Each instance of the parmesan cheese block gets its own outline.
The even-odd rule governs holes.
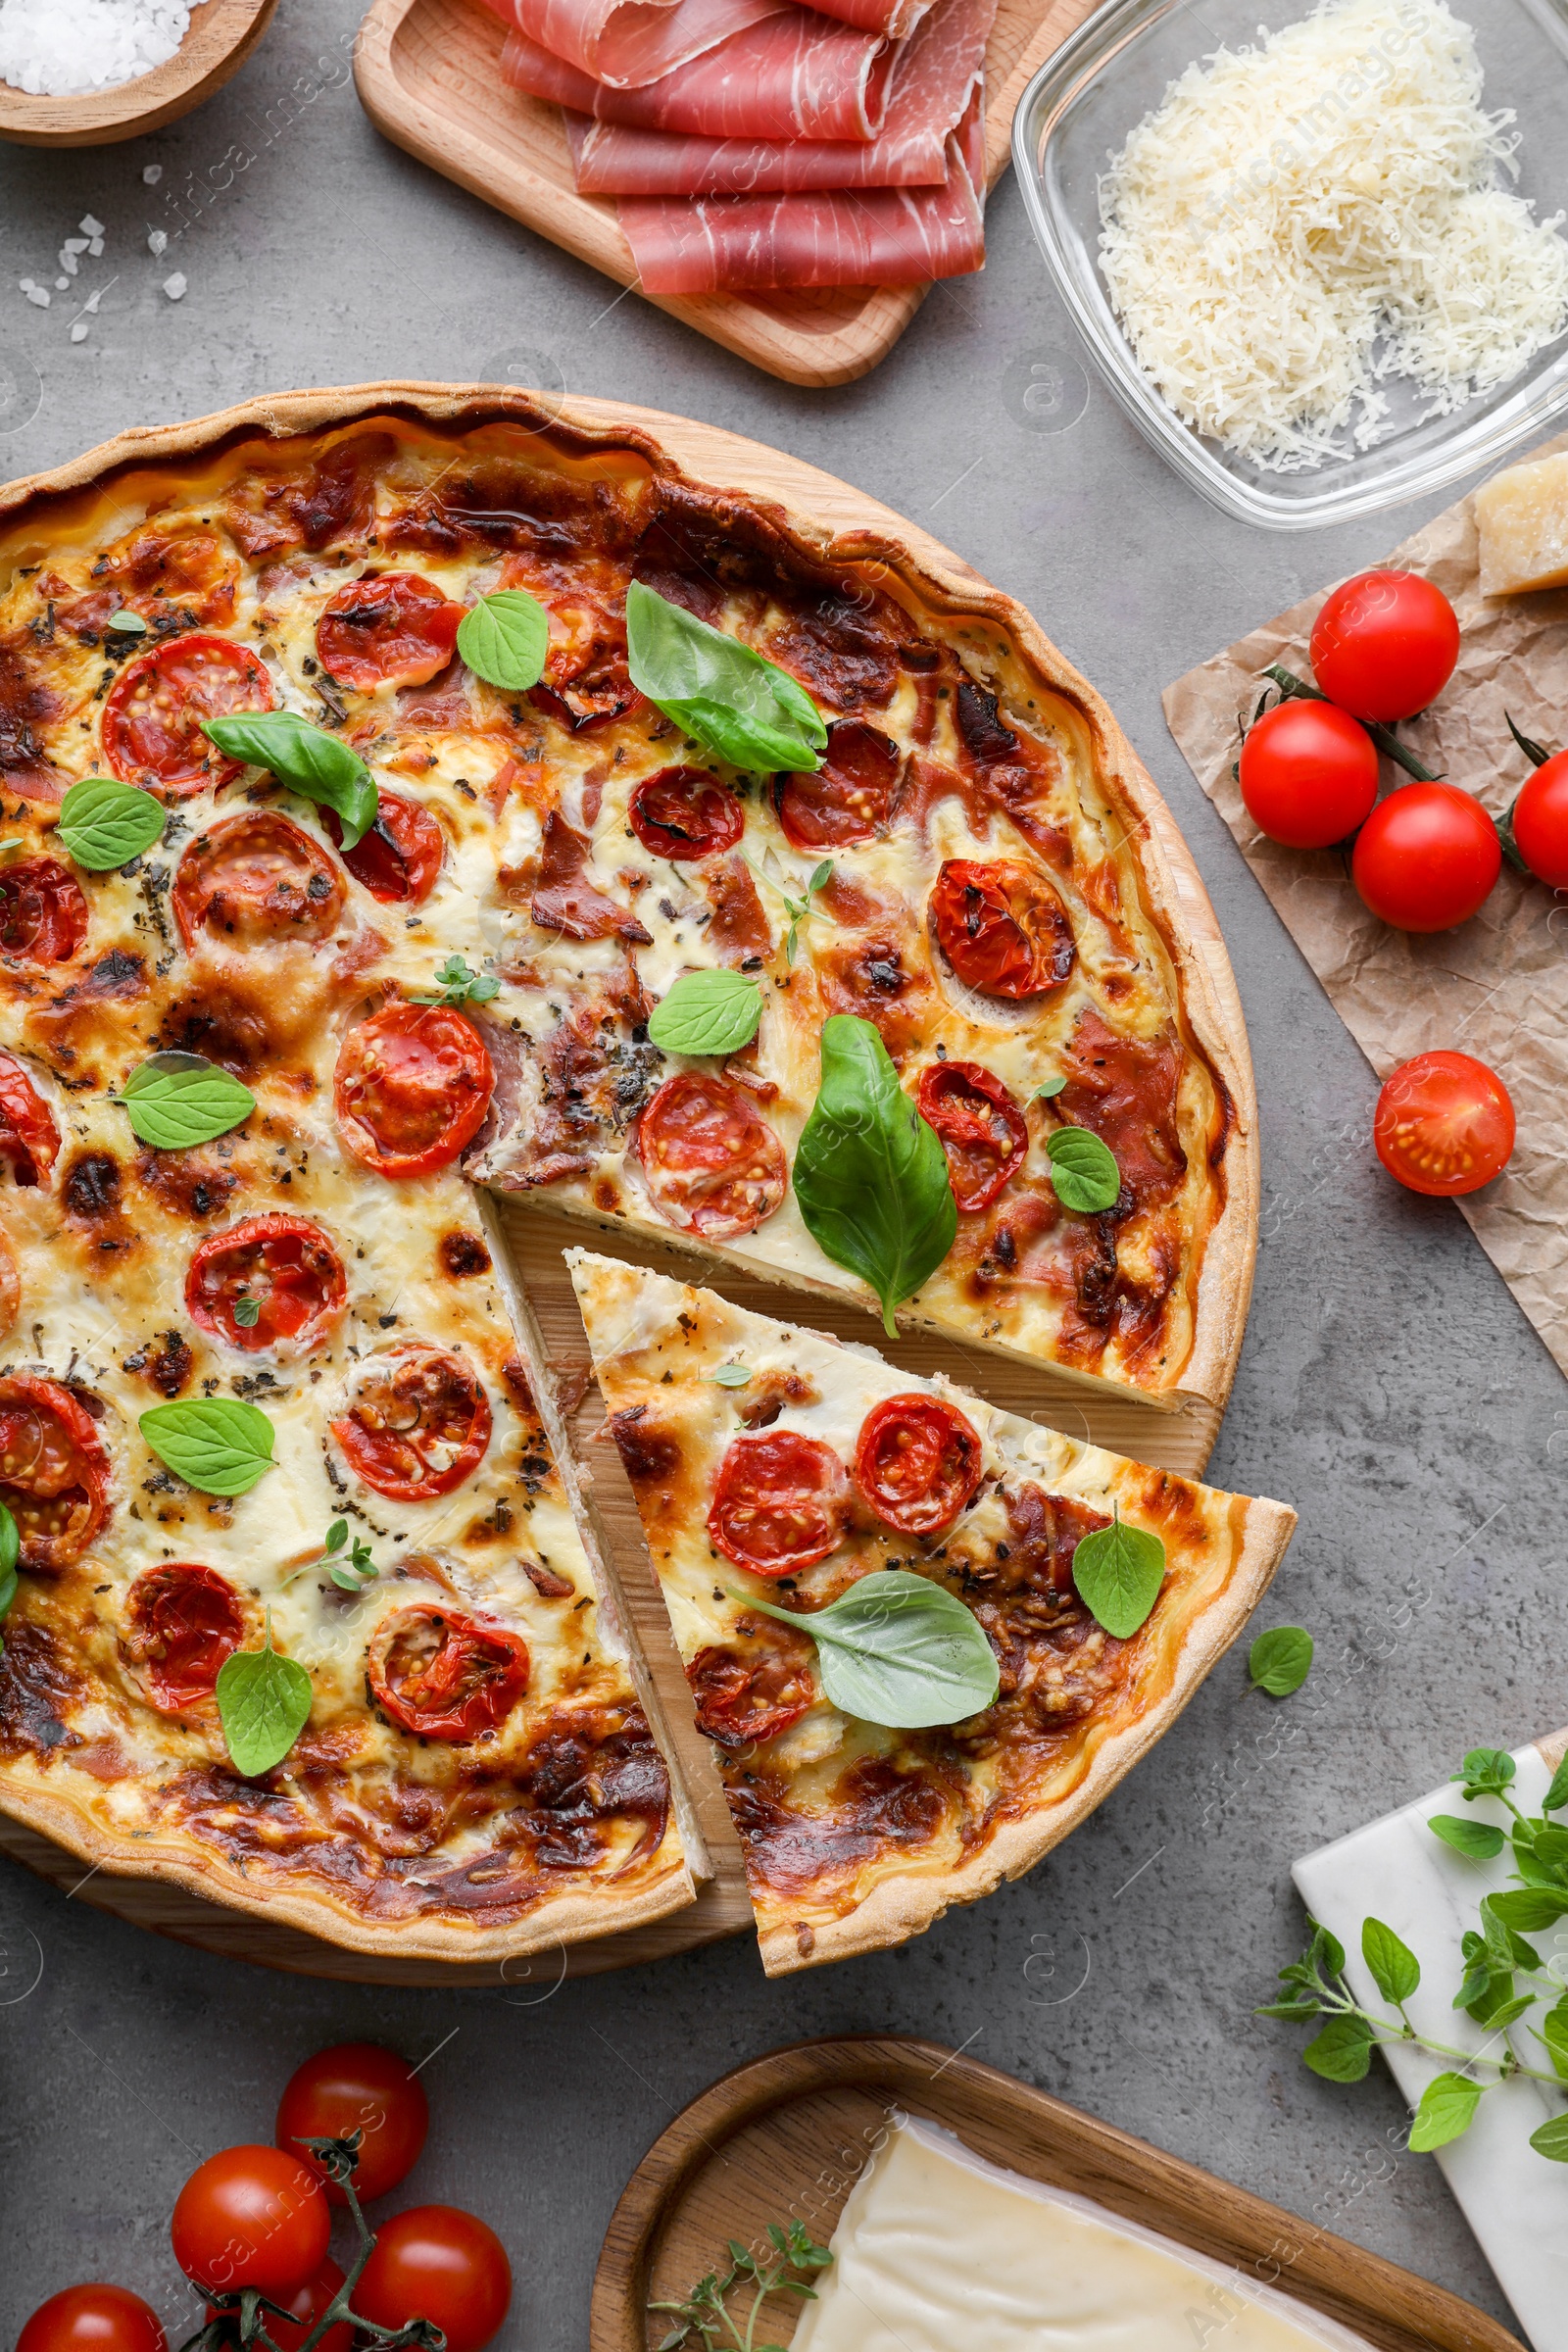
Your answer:
[[[1102,2209],[987,2163],[938,2128],[906,2120],[853,2190],[830,2243],[834,2257],[794,2336],[793,2352],[1035,2352],[1070,2344],[1075,2352],[1188,2352],[1222,2331],[1229,2352],[1368,2352],[1362,2339],[1244,2273],[1193,2253]]]
[[[1481,589],[1485,597],[1502,596],[1568,585],[1568,451],[1556,456],[1515,466],[1483,485],[1474,496],[1480,536]]]

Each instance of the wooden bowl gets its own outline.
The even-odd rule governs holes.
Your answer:
[[[225,82],[255,48],[273,14],[278,0],[194,0],[190,25],[177,53],[164,65],[132,80],[105,90],[74,96],[31,95],[0,80],[0,139],[32,146],[76,147],[118,143],[153,130],[190,112]]]

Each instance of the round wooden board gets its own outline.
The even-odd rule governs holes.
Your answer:
[[[695,1731],[685,1680],[642,1537],[635,1504],[613,1445],[600,1441],[604,1407],[591,1382],[586,1340],[562,1250],[594,1238],[594,1228],[514,1198],[498,1201],[514,1261],[563,1392],[576,1452],[592,1471],[595,1500],[616,1577],[662,1703],[680,1769],[696,1803],[715,1872],[690,1908],[620,1935],[500,1963],[456,1964],[358,1953],[277,1922],[237,1913],[154,1878],[111,1875],[0,1812],[0,1849],[92,1906],[205,1950],[299,1974],[378,1984],[505,1986],[519,2003],[545,1998],[561,1980],[642,1964],[752,1928],[741,1855],[707,1741]],[[1244,1299],[1221,1396],[1164,1409],[1118,1392],[1098,1390],[1023,1359],[915,1331],[891,1342],[852,1300],[815,1298],[726,1269],[723,1292],[741,1306],[876,1346],[888,1359],[920,1376],[941,1370],[970,1385],[1000,1406],[1143,1461],[1200,1478],[1215,1441],[1246,1323]],[[696,478],[771,500],[837,530],[897,539],[932,574],[981,591],[989,585],[929,534],[847,483],[771,448],[688,418],[627,405],[583,399],[548,403],[568,423],[646,430]],[[1241,1161],[1255,1241],[1256,1147],[1250,1052],[1240,999],[1210,901],[1175,821],[1155,794],[1151,814],[1174,876],[1188,933],[1202,959],[1244,1094],[1237,1111],[1250,1148]],[[284,433],[319,419],[323,394],[280,396],[158,436],[159,447],[110,445],[115,458],[152,459],[244,421]],[[705,1279],[690,1254],[617,1228],[614,1253],[689,1281]],[[343,391],[344,412],[453,388],[387,384]]]
[[[119,143],[154,130],[193,110],[231,77],[258,44],[275,10],[278,0],[197,0],[188,31],[175,55],[147,74],[101,91],[67,97],[32,95],[0,81],[0,139],[30,146],[77,147]]]

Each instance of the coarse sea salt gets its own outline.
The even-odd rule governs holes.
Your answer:
[[[175,54],[190,24],[189,8],[167,0],[0,0],[0,79],[30,94],[77,95],[121,85],[156,69]]]

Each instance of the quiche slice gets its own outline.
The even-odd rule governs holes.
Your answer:
[[[567,1254],[612,1429],[634,1492],[702,1730],[714,1744],[731,1817],[742,1845],[764,1966],[773,1975],[897,1943],[1029,1867],[1084,1818],[1169,1725],[1246,1622],[1281,1559],[1297,1516],[1285,1504],[1232,1495],[1116,1456],[998,1409],[947,1380],[917,1380],[873,1352],[733,1306],[715,1293],[578,1250]],[[928,1582],[969,1614],[995,1660],[994,1696],[958,1721],[922,1728],[860,1719],[828,1696],[834,1641],[812,1637],[811,1622],[870,1575]],[[1144,1563],[1164,1564],[1145,1621],[1120,1637],[1095,1615],[1121,1618],[1075,1557],[1085,1541],[1120,1524]]]

